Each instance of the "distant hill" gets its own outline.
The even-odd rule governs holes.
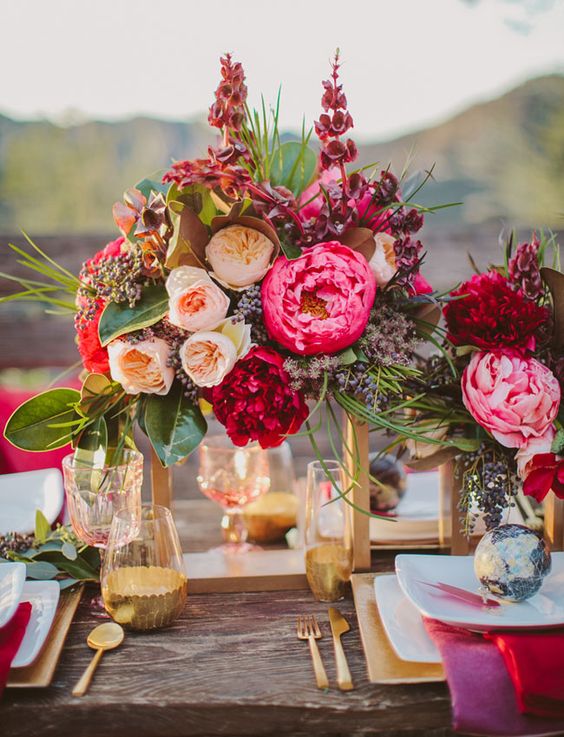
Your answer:
[[[391,161],[395,170],[401,170],[412,149],[415,153],[411,168],[428,168],[435,162],[435,181],[426,187],[420,199],[433,203],[463,200],[466,205],[443,212],[439,221],[451,225],[489,222],[501,218],[523,227],[544,224],[560,229],[564,222],[564,77],[555,75],[534,79],[493,101],[472,107],[444,123],[389,142],[361,146],[361,162],[378,161],[384,166]],[[88,122],[63,128],[45,121],[21,122],[0,115],[0,231],[9,232],[23,227],[32,233],[91,233],[112,231],[111,205],[128,185],[166,166],[173,159],[202,155],[214,136],[204,120],[183,123],[141,118],[116,123]]]

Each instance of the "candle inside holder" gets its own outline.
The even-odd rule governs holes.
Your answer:
[[[317,600],[324,602],[333,602],[343,598],[352,572],[352,550],[341,543],[334,543],[330,542],[307,549],[305,556],[306,575],[312,592]]]

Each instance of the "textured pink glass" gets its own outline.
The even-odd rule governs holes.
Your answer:
[[[72,526],[77,537],[86,544],[102,549],[107,546],[113,516],[119,510],[129,510],[134,515],[138,515],[141,507],[141,493],[143,477],[143,457],[138,451],[127,450],[122,454],[123,461],[121,465],[100,467],[94,467],[80,462],[72,453],[63,459],[63,471],[67,505]]]

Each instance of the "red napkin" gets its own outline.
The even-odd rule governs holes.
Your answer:
[[[24,636],[31,614],[32,606],[30,602],[22,602],[18,607],[15,614],[11,619],[4,627],[0,628],[0,698],[5,687],[12,662],[17,653]]]
[[[564,629],[522,633],[494,632],[484,635],[495,643],[502,655],[514,686],[520,711],[526,713],[547,717],[564,717]]]
[[[495,736],[519,736],[564,735],[564,719],[550,719],[520,712],[516,693],[501,653],[493,642],[479,634],[444,624],[435,620],[423,619],[426,629],[441,655],[451,696],[453,729],[464,734]]]

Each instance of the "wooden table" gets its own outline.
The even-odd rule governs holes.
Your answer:
[[[362,736],[417,737],[450,735],[450,700],[444,684],[424,684],[416,686],[375,686],[368,683],[352,597],[338,605],[351,624],[351,632],[343,637],[356,689],[345,694],[332,687],[326,694],[315,687],[307,643],[295,639],[295,621],[297,614],[316,613],[325,637],[318,643],[333,687],[336,675],[326,605],[315,602],[309,591],[190,596],[182,616],[171,628],[144,634],[128,633],[122,647],[105,655],[88,694],[81,699],[72,697],[70,692],[92,655],[85,642],[88,631],[99,622],[88,611],[92,592],[87,591],[75,618],[52,686],[44,690],[6,690],[0,706],[1,737],[134,737],[211,737],[219,734],[234,737],[315,737]],[[175,512],[186,549],[200,550],[204,538],[216,530],[207,521],[203,502],[183,502]],[[378,553],[375,570],[390,570],[393,566],[393,553]],[[207,508],[213,521],[215,512],[211,504]]]

